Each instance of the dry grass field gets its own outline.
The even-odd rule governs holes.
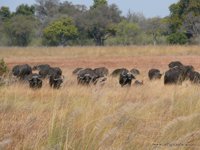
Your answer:
[[[189,46],[185,47],[177,46],[160,46],[156,47],[152,46],[134,46],[132,47],[90,47],[44,48],[0,48],[0,57],[4,58],[10,69],[13,65],[27,63],[33,65],[43,63],[61,67],[65,76],[64,86],[58,90],[54,90],[49,87],[48,81],[44,81],[44,85],[42,89],[38,90],[33,90],[29,89],[28,85],[20,83],[13,83],[12,85],[0,87],[0,150],[87,150],[173,150],[196,150],[200,149],[200,86],[190,84],[189,82],[185,82],[182,86],[164,86],[163,80],[154,81],[150,82],[147,77],[148,68],[159,68],[164,72],[167,68],[167,64],[173,60],[179,60],[186,64],[192,65],[200,72],[200,47],[196,46]],[[71,74],[72,70],[77,67],[99,67],[105,65],[111,72],[114,68],[125,67],[129,69],[134,68],[141,70],[141,75],[137,78],[144,81],[144,86],[139,87],[121,88],[118,82],[118,78],[108,77],[108,80],[104,86],[99,85],[87,87],[77,85],[76,77]]]

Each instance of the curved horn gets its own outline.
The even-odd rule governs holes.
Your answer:
[[[55,78],[54,81],[63,80],[60,76],[59,78]]]
[[[76,78],[84,79],[83,78],[85,77],[80,75]]]
[[[35,75],[33,77],[32,75],[32,80],[34,78],[35,79],[40,77]]]
[[[125,71],[122,71],[121,75],[122,73],[122,76],[125,76]]]
[[[91,75],[90,74],[86,74],[83,76],[90,76],[91,78]]]

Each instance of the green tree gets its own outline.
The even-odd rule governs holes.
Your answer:
[[[166,20],[158,17],[153,17],[155,18],[151,18],[146,21],[146,31],[145,29],[146,34],[147,34],[151,35],[154,46],[155,45],[159,44],[159,38],[160,38],[164,35],[166,34],[168,27],[167,29],[168,23],[167,25]]]
[[[37,26],[37,22],[35,18],[31,16],[17,15],[15,16],[14,16],[8,21],[4,24],[4,26],[5,32],[9,40],[8,43],[8,45],[13,46],[28,46],[28,45],[31,41],[32,37],[34,33],[34,31]]]
[[[44,26],[50,22],[49,20],[52,20],[52,17],[54,20],[54,17],[58,14],[59,10],[59,8],[60,0],[36,0],[35,9],[36,11],[36,15],[40,21],[44,24]]]
[[[35,7],[34,6],[30,6],[23,4],[21,5],[19,5],[16,10],[15,14],[18,15],[28,15],[26,16],[30,15],[34,15],[35,13]]]
[[[107,0],[93,0],[93,6],[91,7],[96,8],[103,5],[107,5]]]
[[[58,20],[54,21],[54,22],[44,29],[43,35],[44,41],[45,44],[51,46],[56,46],[61,45],[65,46],[69,40],[73,40],[77,38],[78,34],[77,29],[74,24],[71,18],[67,17],[69,18],[62,18]]]
[[[0,8],[0,21],[5,21],[11,18],[11,13],[8,7],[4,7],[4,6]]]
[[[119,23],[116,27],[116,37],[115,37],[117,40],[117,44],[128,45],[133,44],[137,44],[138,42],[138,36],[140,35],[141,31],[139,26],[137,25],[139,24],[129,22],[124,20],[123,21]]]
[[[171,33],[177,33],[179,32],[192,34],[190,35],[194,36],[200,33],[194,32],[199,30],[196,30],[197,26],[199,23],[199,19],[198,19],[200,15],[200,1],[198,0],[181,0],[177,3],[176,4],[172,4],[169,8],[171,13],[170,12],[169,21],[169,28],[170,26]],[[196,28],[195,29],[195,30],[192,29]]]
[[[100,6],[94,9],[91,9],[82,16],[82,20],[79,25],[80,27],[81,28],[88,32],[89,38],[92,38],[97,46],[103,46],[106,40],[110,37],[114,35],[116,31],[115,30],[114,25],[118,24],[121,20],[121,15],[120,17],[121,12],[115,4],[109,6],[105,5]]]
[[[169,9],[171,13],[169,19],[169,27],[172,33],[178,32],[176,31],[179,30],[182,24],[182,20],[180,12],[180,6],[177,4],[172,4],[169,8]]]

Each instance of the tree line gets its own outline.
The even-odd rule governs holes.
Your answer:
[[[93,5],[88,8],[84,5],[76,5],[67,1],[62,2],[58,0],[36,0],[34,5],[31,6],[24,4],[19,5],[14,12],[11,12],[9,8],[4,6],[0,7],[0,46],[72,46],[77,45],[81,46],[88,45],[95,45],[99,46],[108,45],[140,45],[155,44],[153,45],[162,44],[200,44],[200,1],[194,0],[180,0],[176,3],[171,5],[169,8],[170,12],[169,16],[161,18],[159,17],[147,18],[142,14],[129,11],[127,15],[123,16],[121,11],[116,4],[110,4],[110,6],[106,0],[93,0]]]

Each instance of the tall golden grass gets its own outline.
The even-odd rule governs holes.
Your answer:
[[[149,82],[146,78],[146,74],[142,74],[145,85],[140,87],[121,88],[118,82],[118,78],[113,78],[109,77],[105,85],[89,86],[81,86],[77,85],[75,77],[71,75],[66,78],[65,83],[61,89],[57,90],[51,89],[46,80],[41,90],[30,90],[27,84],[19,83],[13,83],[12,85],[0,87],[0,149],[8,149],[25,150],[29,149],[40,150],[52,149],[65,150],[124,150],[170,149],[185,150],[200,149],[200,86],[194,85],[186,81],[182,86],[163,86],[163,80]],[[48,53],[50,58],[56,55],[62,57],[62,55],[52,49],[44,49],[34,52],[24,49],[19,49],[16,52],[12,49],[6,49],[11,52],[9,57],[7,51],[0,50],[5,58],[10,57],[23,57],[28,56],[35,57],[42,53]],[[100,51],[104,57],[116,55],[121,56],[120,52],[113,55],[106,53],[106,49],[96,48],[96,52],[91,50],[94,48],[68,48],[74,49],[74,53],[67,51],[61,52],[69,57],[87,57],[100,56]],[[177,51],[175,55],[184,55],[189,47],[177,47]],[[126,51],[124,55],[132,54],[136,56],[137,52]],[[194,53],[198,54],[197,47],[191,47]],[[159,55],[170,55],[169,51],[165,53],[159,52]],[[145,55],[157,55],[156,50],[153,54],[145,52]],[[113,48],[107,51],[115,51]],[[183,48],[184,53],[179,52]],[[88,54],[83,53],[85,49]],[[171,49],[169,47],[163,49]],[[159,50],[159,47],[154,48]],[[121,48],[114,48],[118,50]]]
[[[196,55],[200,55],[200,53],[199,46],[126,46],[128,47],[121,46],[115,47],[117,46],[112,46],[108,47],[51,47],[53,48],[47,47],[29,47],[25,48],[15,47],[7,48],[9,47],[0,47],[0,51],[1,57],[10,57],[12,56],[24,58],[22,57],[39,57],[43,56],[52,57],[73,58],[96,57],[104,57],[102,58],[110,57],[141,56],[171,56],[171,55],[175,56]]]

